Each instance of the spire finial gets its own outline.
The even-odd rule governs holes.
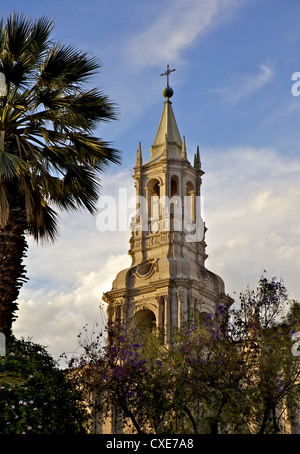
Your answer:
[[[173,89],[169,86],[169,76],[171,72],[175,71],[175,69],[170,69],[169,65],[167,65],[167,69],[164,74],[163,72],[161,75],[162,76],[166,76],[167,78],[167,86],[163,89],[162,93],[164,97],[168,99],[172,97],[174,93]]]
[[[170,73],[175,71],[177,69],[170,69],[169,65],[167,65],[167,69],[164,74],[163,72],[161,75],[162,76],[166,76],[167,78],[167,87],[169,87],[169,77]]]
[[[185,136],[183,136],[182,145],[181,158],[186,159],[187,155],[186,154],[186,149]]]
[[[200,157],[199,144],[197,147],[196,161],[197,163],[197,168],[200,169],[201,169],[201,162]]]
[[[136,166],[137,167],[141,167],[142,165],[142,157],[141,142],[139,142],[139,146],[137,151]]]

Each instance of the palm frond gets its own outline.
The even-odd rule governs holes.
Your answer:
[[[30,39],[30,43],[28,47],[28,51],[31,55],[33,54],[38,56],[39,62],[43,58],[44,54],[51,42],[50,37],[54,27],[53,21],[44,16],[35,21],[32,27]]]
[[[87,209],[90,213],[94,213],[96,209],[96,203],[98,198],[99,182],[93,170],[83,166],[69,165],[65,176],[62,180],[63,199],[70,204],[70,207],[75,206],[81,207]]]
[[[52,21],[43,16],[39,20],[32,21],[24,14],[17,14],[13,13],[8,19],[5,28],[1,28],[3,35],[1,50],[2,58],[1,69],[6,76],[8,83],[12,83],[16,86],[22,85],[24,87],[34,80],[34,76],[38,70],[38,66],[41,62],[45,52],[49,45],[49,39],[53,26]]]
[[[30,31],[31,25],[25,14],[12,12],[14,13],[7,18],[6,32],[7,34],[6,40],[7,44],[7,52],[14,56],[17,61],[26,49],[27,45],[28,37],[30,35]]]
[[[5,180],[19,175],[21,171],[22,163],[23,165],[22,159],[15,155],[6,151],[0,151],[0,177]]]
[[[58,223],[58,215],[51,206],[46,203],[40,203],[36,212],[36,216],[31,221],[28,227],[28,233],[32,235],[37,242],[41,241],[42,242],[54,242],[59,234]]]
[[[57,43],[49,52],[44,61],[39,80],[40,87],[50,87],[54,89],[62,90],[69,89],[73,87],[79,87],[81,83],[85,82],[87,78],[94,74],[101,66],[97,59],[87,54],[76,50],[73,46]]]

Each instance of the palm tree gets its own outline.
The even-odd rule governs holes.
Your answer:
[[[37,240],[53,241],[58,235],[58,210],[76,210],[83,207],[91,213],[95,212],[100,183],[99,174],[111,163],[119,163],[119,152],[100,139],[94,136],[93,132],[100,123],[116,119],[116,106],[98,89],[83,88],[90,77],[98,71],[100,64],[95,58],[70,46],[53,42],[50,37],[53,30],[53,22],[47,18],[31,19],[24,15],[12,13],[7,19],[0,22],[0,79],[6,83],[0,92],[0,330],[7,336],[11,336],[19,292],[26,278],[25,268],[23,262],[27,248],[26,235],[31,235]]]

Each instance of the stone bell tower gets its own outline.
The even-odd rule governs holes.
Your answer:
[[[132,219],[129,255],[133,259],[130,267],[118,273],[113,283],[111,291],[104,293],[103,298],[108,304],[108,314],[111,321],[121,320],[125,323],[132,321],[159,328],[167,343],[170,338],[170,330],[172,326],[179,327],[189,323],[197,316],[213,312],[216,304],[220,302],[230,305],[232,301],[225,293],[224,284],[221,278],[205,267],[206,253],[205,233],[206,229],[201,216],[201,188],[203,172],[198,147],[194,157],[193,165],[187,160],[185,137],[181,138],[174,115],[170,99],[173,95],[173,90],[169,85],[169,74],[173,71],[167,66],[167,84],[162,93],[165,98],[162,114],[155,139],[150,151],[147,161],[143,164],[141,144],[139,144],[133,177],[135,181],[136,195],[136,216]]]

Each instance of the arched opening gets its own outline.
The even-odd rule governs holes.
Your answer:
[[[178,177],[174,176],[171,179],[171,197],[179,195],[178,194]]]
[[[154,179],[149,181],[148,186],[148,207],[149,217],[159,217],[159,207],[160,189],[160,185],[158,179]]]
[[[195,313],[194,317],[195,319],[195,323],[201,326],[202,325],[204,325],[206,320],[208,319],[209,315],[207,312],[203,311],[200,312],[199,310],[195,309]]]
[[[122,314],[121,307],[122,306],[118,305],[115,310],[115,321],[117,322],[121,322]]]
[[[180,194],[181,193],[180,188],[180,178],[176,175],[172,175],[170,182],[170,198],[169,202],[170,204],[171,226],[171,230],[180,231],[182,230],[182,200]]]
[[[138,330],[143,332],[148,331],[152,331],[157,328],[156,327],[156,318],[154,312],[148,309],[144,309],[137,311],[134,316],[134,323]]]
[[[195,190],[193,185],[189,180],[186,184],[186,188],[185,207],[185,216],[193,222],[195,222]]]
[[[156,183],[153,188],[153,191],[151,197],[151,216],[154,217],[158,217],[159,215],[159,205],[160,189],[158,183]]]

